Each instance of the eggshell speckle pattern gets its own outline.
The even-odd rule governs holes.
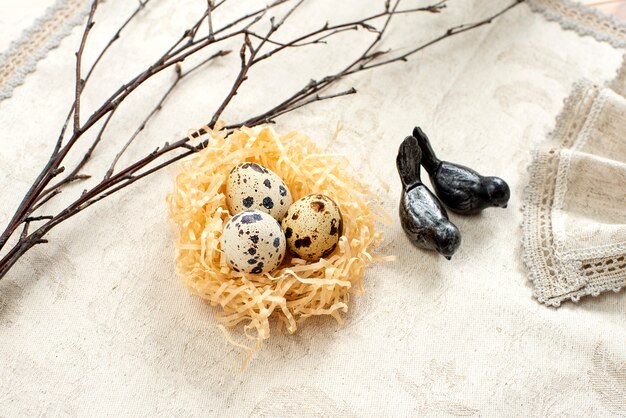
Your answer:
[[[292,198],[289,190],[283,180],[274,172],[258,164],[250,162],[243,162],[233,168],[228,177],[226,191],[226,198],[229,211],[233,215],[242,211],[255,209],[269,214],[277,220],[281,220],[284,216],[292,202]]]
[[[339,239],[343,232],[343,219],[338,206],[333,200],[326,196],[318,194],[314,194],[302,198],[291,205],[281,224],[287,240],[287,247],[300,258],[310,261],[314,261],[331,254],[335,249]]]
[[[277,268],[283,260],[286,250],[286,240],[279,222],[266,213],[258,210],[250,210],[241,212],[229,220],[225,226],[221,238],[221,247],[226,257],[228,263],[235,271],[256,274],[270,272]]]

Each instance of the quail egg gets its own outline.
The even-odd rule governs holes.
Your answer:
[[[255,209],[269,214],[277,220],[281,220],[284,216],[292,202],[292,198],[289,190],[283,180],[275,173],[265,167],[252,162],[243,162],[233,168],[228,177],[226,189],[226,200],[230,213],[234,215],[242,211]]]
[[[286,240],[279,222],[266,213],[258,210],[251,210],[241,212],[229,220],[225,226],[221,238],[221,247],[228,263],[235,271],[256,274],[270,272],[277,268],[283,260],[286,250]]]
[[[331,254],[336,247],[339,239],[343,232],[343,222],[340,210],[336,203],[327,196],[319,194],[313,194],[300,199],[291,205],[282,221],[282,226],[287,242],[288,249],[304,260],[314,261]]]

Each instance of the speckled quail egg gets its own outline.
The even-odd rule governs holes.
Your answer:
[[[270,272],[277,268],[283,260],[286,250],[286,240],[283,232],[280,223],[267,213],[256,210],[247,210],[239,213],[228,221],[225,226],[221,238],[221,247],[228,263],[235,271],[256,274]]]
[[[283,180],[274,172],[258,164],[250,162],[245,162],[239,164],[232,169],[227,180],[226,195],[227,204],[231,214],[234,215],[242,211],[256,209],[269,214],[276,219],[280,221],[284,216],[292,202],[292,198],[289,190]]]
[[[343,232],[343,219],[339,208],[335,202],[327,196],[319,194],[313,194],[300,199],[291,205],[282,221],[282,226],[287,242],[288,249],[304,260],[314,261],[331,254],[336,247],[339,239]]]

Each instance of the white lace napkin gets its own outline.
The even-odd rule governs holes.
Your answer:
[[[534,285],[534,293],[539,302],[558,307],[563,300],[578,301],[580,297],[588,295],[596,296],[604,291],[612,290],[617,291],[626,285],[626,99],[623,95],[625,72],[621,71],[611,88],[601,88],[586,81],[577,83],[558,119],[557,127],[543,147],[535,152],[534,160],[530,168],[530,181],[526,191],[524,210],[523,241],[525,252],[525,261]]]

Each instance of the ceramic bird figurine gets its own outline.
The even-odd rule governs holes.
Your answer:
[[[439,160],[432,149],[429,139],[420,128],[416,127],[413,131],[413,135],[418,141],[422,154],[422,164],[429,175],[435,192],[443,204],[454,212],[465,215],[476,214],[489,207],[499,207],[506,208],[510,195],[510,189],[506,182],[498,177],[486,177],[467,167],[461,165]]]
[[[409,136],[402,143],[399,149],[396,162],[403,188],[399,210],[401,225],[412,243],[419,247],[437,251],[449,260],[458,248],[461,241],[460,231],[449,219],[445,209],[428,188],[421,182],[420,171],[421,150],[415,137]]]

